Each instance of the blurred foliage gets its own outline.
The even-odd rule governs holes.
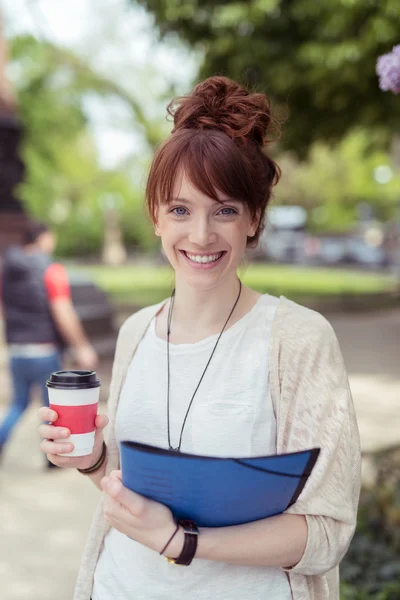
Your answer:
[[[377,475],[374,487],[362,490],[360,500],[357,529],[348,552],[341,564],[341,575],[342,585],[341,596],[342,600],[398,600],[400,596],[400,447],[377,453],[373,458]]]
[[[176,34],[193,46],[203,50],[205,57],[199,78],[217,74],[223,74],[255,86],[269,94],[280,118],[291,118],[282,139],[282,145],[303,157],[315,140],[338,140],[356,125],[369,128],[369,144],[381,147],[390,142],[393,132],[398,130],[400,119],[400,104],[394,94],[384,93],[379,89],[375,68],[377,57],[391,50],[392,46],[400,41],[400,14],[398,0],[330,0],[326,2],[313,2],[309,0],[248,0],[242,1],[210,0],[129,0],[134,4],[143,5],[153,14],[161,36]]]
[[[143,193],[137,181],[124,169],[113,170],[101,168],[84,108],[85,99],[89,93],[101,96],[114,96],[124,100],[128,104],[143,132],[150,151],[160,141],[162,131],[156,129],[154,122],[147,121],[139,105],[125,91],[92,70],[71,52],[28,36],[14,38],[11,42],[11,67],[15,72],[20,117],[24,126],[24,140],[22,154],[26,167],[26,176],[18,191],[30,214],[46,221],[53,227],[58,235],[58,253],[65,256],[98,253],[102,243],[104,226],[104,197],[111,195],[119,199],[120,218],[123,223],[124,240],[131,247],[151,247],[154,243],[152,231],[143,210]]]
[[[26,176],[18,191],[30,214],[49,223],[58,235],[57,255],[69,257],[80,255],[99,256],[103,241],[107,199],[114,196],[123,239],[129,250],[153,250],[159,246],[143,209],[145,175],[153,150],[170,130],[163,118],[149,118],[141,104],[120,80],[106,77],[97,71],[83,58],[63,47],[26,35],[10,39],[11,68],[18,98],[19,114],[24,126],[25,139],[22,151],[26,169]],[[355,222],[357,217],[357,205],[361,202],[373,204],[377,218],[384,220],[393,217],[397,191],[400,187],[399,175],[395,176],[390,183],[380,186],[373,180],[373,169],[380,164],[391,164],[388,154],[381,150],[371,150],[371,133],[365,129],[353,130],[335,146],[323,141],[311,143],[308,160],[300,162],[295,152],[283,151],[276,156],[284,174],[275,192],[275,202],[279,204],[302,204],[308,211],[310,228],[316,231],[349,230]],[[94,97],[121,103],[132,117],[126,121],[127,128],[132,127],[132,133],[139,131],[148,151],[132,155],[127,163],[113,169],[105,169],[99,162],[87,110],[87,100]],[[217,11],[223,21],[234,23],[244,3],[209,4],[205,13]],[[162,2],[159,6],[159,14],[176,15],[185,9],[183,4],[170,2],[167,9]],[[267,3],[258,2],[259,9],[267,10]],[[187,2],[187,15],[193,8],[193,3]],[[294,112],[289,129],[297,118]],[[315,138],[321,137],[316,129]]]
[[[312,145],[307,161],[299,162],[294,153],[284,153],[276,158],[282,170],[282,177],[274,193],[275,198],[274,203],[281,204],[301,204],[308,212],[310,229],[318,232],[330,230],[337,231],[350,229],[356,222],[358,217],[357,206],[361,203],[370,204],[376,218],[384,222],[394,217],[399,196],[400,184],[400,171],[394,172],[392,180],[384,185],[377,184],[374,178],[374,169],[380,165],[390,165],[390,158],[385,151],[370,151],[369,146],[369,134],[364,128],[352,131],[333,147],[323,142],[317,142]]]

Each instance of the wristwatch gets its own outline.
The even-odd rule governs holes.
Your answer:
[[[167,561],[173,564],[185,566],[189,566],[194,558],[197,548],[199,531],[197,526],[195,522],[191,520],[181,519],[183,520],[178,520],[178,524],[182,526],[184,530],[184,544],[182,550],[180,554],[177,558],[172,558],[166,557]]]

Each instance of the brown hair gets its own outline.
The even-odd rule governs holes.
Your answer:
[[[174,99],[167,107],[168,114],[173,117],[174,127],[170,136],[157,150],[153,158],[146,189],[146,200],[151,219],[155,222],[159,203],[170,203],[177,174],[181,168],[197,190],[218,201],[218,191],[246,204],[253,219],[260,215],[259,224],[255,235],[247,240],[247,245],[256,245],[262,229],[264,213],[271,196],[272,187],[278,182],[280,175],[279,166],[265,153],[265,146],[271,140],[267,140],[267,132],[273,122],[269,100],[265,94],[253,93],[226,77],[216,76],[201,82],[186,96]]]
[[[23,233],[23,246],[27,245],[34,244],[43,233],[49,233],[49,228],[44,222],[33,220],[29,220],[25,225]]]

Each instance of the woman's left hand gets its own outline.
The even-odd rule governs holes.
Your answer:
[[[172,513],[168,507],[144,497],[124,487],[121,478],[121,471],[112,471],[108,477],[103,477],[100,483],[101,487],[105,493],[104,510],[104,517],[115,529],[136,541],[159,553],[175,530],[176,526]]]

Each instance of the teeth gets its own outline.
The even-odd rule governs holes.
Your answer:
[[[219,259],[222,255],[222,252],[219,253],[205,256],[205,255],[199,256],[201,255],[197,255],[186,253],[186,256],[192,261],[198,263],[207,263],[214,262]]]

